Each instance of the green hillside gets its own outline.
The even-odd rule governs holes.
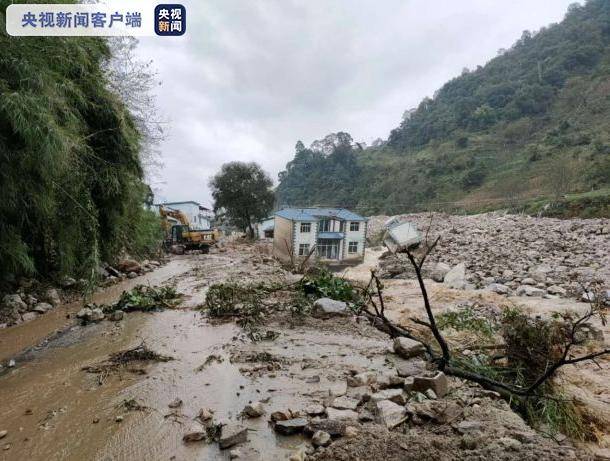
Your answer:
[[[430,98],[425,98],[416,109],[407,112],[400,126],[393,130],[387,140],[367,148],[355,143],[348,133],[332,134],[306,148],[299,142],[294,158],[281,173],[277,192],[279,204],[317,204],[350,206],[365,213],[382,212],[391,213],[428,208],[478,210],[505,207],[530,208],[543,197],[556,201],[577,200],[580,195],[587,198],[587,205],[572,207],[567,214],[595,215],[607,213],[610,205],[610,15],[610,0],[589,0],[584,6],[572,5],[562,22],[533,33],[526,31],[514,45],[487,63],[448,82]]]

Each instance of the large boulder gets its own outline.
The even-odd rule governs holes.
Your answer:
[[[463,262],[453,267],[444,277],[444,283],[451,288],[458,289],[464,289],[466,286],[466,266]]]
[[[52,305],[48,303],[38,303],[33,307],[32,311],[36,312],[40,314],[43,314],[53,309]]]
[[[135,272],[137,273],[141,271],[141,266],[137,261],[129,259],[124,259],[119,262],[118,266],[117,266],[120,271],[126,273]]]
[[[350,314],[346,303],[342,301],[339,301],[328,298],[320,298],[314,302],[312,314],[313,316],[325,318],[337,316],[344,316]]]

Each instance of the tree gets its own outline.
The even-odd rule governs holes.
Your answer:
[[[271,188],[273,184],[268,174],[257,163],[229,162],[222,166],[220,172],[213,177],[209,183],[214,201],[214,211],[224,209],[227,217],[231,223],[249,234],[250,238],[254,237],[253,223],[267,217],[273,207],[274,201],[274,194]]]

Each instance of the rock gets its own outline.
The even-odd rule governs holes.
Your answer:
[[[355,410],[359,404],[359,400],[344,396],[338,397],[333,400],[330,406],[336,409],[343,410]]]
[[[345,316],[349,314],[349,311],[346,303],[342,301],[338,301],[327,298],[320,298],[314,302],[312,314],[317,317],[325,318],[337,316]]]
[[[428,398],[432,400],[436,400],[437,398],[437,396],[435,392],[431,389],[427,389],[424,393],[424,395]]]
[[[327,388],[328,395],[333,397],[337,397],[345,395],[347,391],[348,383],[344,380],[339,380],[341,381],[336,381],[329,384]]]
[[[15,310],[19,312],[26,312],[28,307],[19,294],[12,294],[10,295],[5,295],[3,298],[3,305],[8,309]]]
[[[529,270],[529,273],[531,277],[532,278],[538,282],[545,282],[549,273],[552,271],[551,267],[544,265],[540,265],[534,267]]]
[[[359,432],[359,431],[356,427],[352,426],[347,426],[345,432],[345,437],[352,438],[357,436]]]
[[[384,389],[398,387],[402,388],[404,384],[404,378],[401,377],[394,374],[385,373],[377,377],[377,387],[380,389]]]
[[[325,447],[331,444],[331,437],[329,433],[322,431],[318,431],[313,434],[312,439],[312,443],[314,447]]]
[[[292,414],[290,410],[284,410],[282,411],[276,411],[272,413],[271,413],[270,417],[271,421],[275,422],[288,420],[292,418]]]
[[[129,259],[125,259],[121,261],[120,261],[117,267],[120,271],[125,273],[136,272],[136,273],[141,271],[141,266],[137,261]]]
[[[535,279],[531,278],[527,277],[529,278],[524,278],[521,283],[524,285],[536,285],[536,283],[537,283]]]
[[[368,385],[376,382],[376,373],[372,372],[363,372],[347,378],[347,385],[350,387],[358,387]]]
[[[316,416],[321,415],[325,413],[325,407],[322,405],[318,404],[314,404],[309,406],[305,409],[305,413],[310,416]]]
[[[466,285],[466,276],[465,272],[466,270],[466,266],[463,262],[453,267],[445,276],[443,282],[451,288],[458,289],[464,289]]]
[[[496,283],[491,283],[487,288],[492,291],[496,293],[506,295],[511,290],[507,286],[502,284]]]
[[[232,459],[237,459],[241,458],[241,453],[239,449],[234,449],[229,451],[229,458]]]
[[[389,400],[400,405],[405,405],[406,401],[405,402],[405,397],[402,389],[385,389],[387,390],[382,390],[378,392],[371,395],[371,402],[378,402],[384,400]]]
[[[358,413],[352,410],[341,410],[329,407],[325,410],[328,420],[351,420],[358,421]]]
[[[7,365],[10,369],[11,368],[16,366],[16,361],[14,359],[10,359]]]
[[[565,289],[559,286],[555,285],[552,285],[547,288],[547,291],[549,294],[561,296],[565,296],[567,292]]]
[[[246,417],[251,418],[256,418],[262,416],[265,412],[263,405],[261,402],[255,402],[245,406],[243,413]]]
[[[168,404],[168,407],[173,409],[181,407],[183,404],[183,402],[180,398],[176,397],[175,399]]]
[[[29,307],[34,306],[38,303],[38,299],[30,294],[28,294],[25,298],[25,299],[22,298],[24,301]]]
[[[45,297],[44,295],[45,300],[55,307],[59,306],[61,303],[61,299],[57,289],[53,288],[49,288],[45,293]]]
[[[37,303],[32,310],[35,312],[42,314],[46,313],[48,311],[53,309],[52,305],[48,303]]]
[[[0,433],[0,439],[1,439],[7,436],[8,432],[7,430],[1,430]]]
[[[64,276],[60,281],[60,283],[59,283],[62,288],[70,288],[76,285],[77,281],[73,278],[68,276]]]
[[[120,310],[115,310],[109,314],[109,320],[114,321],[121,321],[124,317],[124,311]]]
[[[248,429],[238,425],[228,425],[222,427],[220,436],[219,441],[219,449],[226,449],[231,447],[239,443],[245,443],[248,439]]]
[[[22,318],[23,322],[28,322],[38,317],[38,314],[35,312],[24,312],[26,313],[22,314]]]
[[[86,308],[83,308],[77,312],[76,317],[80,319],[87,320],[91,317],[91,309],[84,307]]]
[[[213,412],[208,409],[205,409],[201,408],[197,416],[197,420],[198,418],[201,422],[205,422],[213,419]]]
[[[482,421],[471,421],[465,420],[460,422],[454,426],[455,430],[462,435],[471,435],[477,432],[482,432],[483,426]]]
[[[526,285],[522,285],[517,288],[516,292],[517,296],[541,297],[543,297],[546,293],[546,291],[542,289]]]
[[[403,362],[397,364],[396,367],[398,376],[403,377],[409,377],[422,374],[426,367],[426,362],[419,360],[415,361],[411,361]]]
[[[438,262],[434,267],[431,272],[431,278],[435,281],[440,283],[444,281],[446,275],[451,269],[449,265],[441,262]]]
[[[120,415],[119,415],[115,417],[115,422],[122,422],[124,420],[124,416]]]
[[[403,407],[395,403],[388,400],[383,400],[376,403],[375,406],[377,422],[384,425],[390,430],[405,420],[406,413],[406,409]]]
[[[206,432],[202,431],[196,431],[194,432],[188,433],[183,436],[183,442],[188,443],[196,442],[200,441],[207,440],[207,436]]]
[[[131,271],[133,272],[129,272],[127,275],[128,278],[131,279],[138,277],[138,273]]]
[[[439,372],[433,377],[428,377],[420,376],[414,377],[414,381],[412,386],[412,390],[418,392],[424,392],[429,389],[432,389],[435,393],[437,397],[442,398],[447,394],[448,390],[448,380],[446,376],[443,372]]]
[[[92,322],[97,322],[101,321],[105,318],[105,314],[103,312],[101,308],[93,308],[95,309],[91,309],[91,313],[88,319]]]
[[[403,337],[398,337],[394,339],[393,345],[393,349],[396,354],[404,358],[408,359],[413,358],[418,356],[422,356],[425,354],[425,350],[424,346],[420,343],[416,341],[409,338]]]
[[[581,297],[581,301],[586,303],[590,303],[595,301],[595,293],[591,291],[587,291],[587,292],[582,293]]]
[[[296,450],[289,456],[288,461],[305,461],[307,455],[306,450],[302,447],[301,447]]]
[[[277,421],[274,427],[275,431],[283,435],[291,435],[296,434],[302,432],[305,427],[308,423],[306,419],[302,418],[294,418],[287,420],[281,421]]]
[[[347,425],[347,421],[341,420],[322,419],[317,421],[312,421],[305,427],[304,432],[310,436],[318,431],[323,431],[329,433],[333,437],[339,437],[344,436],[346,431]]]

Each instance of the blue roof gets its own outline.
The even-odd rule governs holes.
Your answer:
[[[320,218],[335,218],[340,220],[353,221],[366,221],[367,219],[344,208],[285,208],[275,213],[275,215],[288,219],[298,221],[316,221]]]
[[[319,232],[318,234],[318,238],[321,239],[342,239],[344,238],[344,234],[340,232]]]

